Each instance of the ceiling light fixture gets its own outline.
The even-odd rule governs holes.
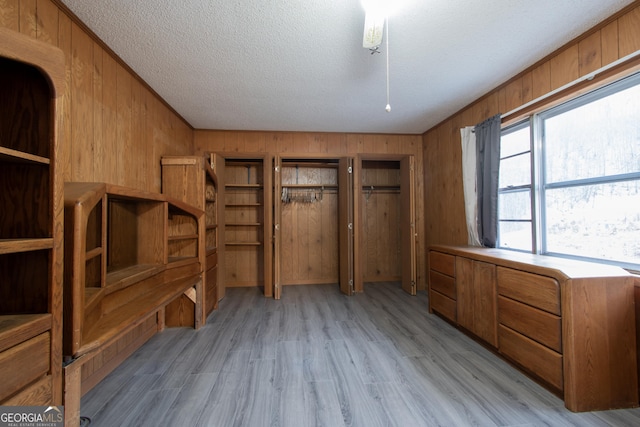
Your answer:
[[[388,2],[381,0],[363,0],[363,6],[365,9],[365,21],[363,39],[363,47],[370,50],[371,54],[380,53],[379,48],[382,42],[384,31],[386,25],[386,36],[385,40],[386,46],[386,91],[387,103],[385,109],[388,113],[391,111],[390,98],[389,59],[389,23],[387,10]]]

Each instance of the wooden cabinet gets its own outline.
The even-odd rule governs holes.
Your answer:
[[[564,390],[563,377],[563,367],[560,287],[556,279],[511,268],[497,267],[497,278],[499,298],[498,303],[498,312],[500,352],[523,367],[534,372],[544,381],[559,391]]]
[[[429,308],[489,343],[503,356],[563,397],[567,408],[573,411],[603,410],[638,406],[638,392],[633,277],[622,269],[611,266],[494,249],[445,246],[430,247]]]
[[[0,27],[0,405],[60,405],[62,401],[62,245],[63,241],[62,190],[58,166],[60,111],[65,82],[64,56],[59,49]]]
[[[201,315],[203,324],[207,317],[218,305],[219,298],[217,285],[218,281],[218,243],[217,194],[218,180],[213,168],[214,159],[212,155],[206,156],[166,156],[162,158],[162,190],[164,194],[189,204],[205,212],[204,219],[204,226],[201,231],[200,241],[204,244],[203,252],[205,256],[203,278],[204,290],[202,303],[204,311]],[[172,304],[182,306],[194,306],[188,297],[184,297]]]
[[[272,249],[271,238],[272,210],[271,159],[263,155],[245,156],[229,155],[216,153],[215,169],[220,185],[218,191],[219,208],[218,213],[220,246],[218,252],[219,259],[222,269],[219,277],[218,286],[223,295],[225,287],[249,287],[254,286],[263,287],[265,296],[272,296]]]
[[[496,268],[494,264],[474,260],[458,256],[456,259],[457,323],[494,347],[497,346],[496,297]]]
[[[429,308],[430,312],[436,312],[455,323],[457,322],[457,300],[456,277],[455,269],[456,267],[456,256],[437,251],[429,251]]]

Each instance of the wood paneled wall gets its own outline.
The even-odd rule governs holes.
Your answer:
[[[53,0],[0,0],[0,25],[55,45],[65,53],[67,84],[63,108],[62,163],[64,181],[100,181],[156,192],[161,190],[160,157],[166,155],[184,155],[193,153],[193,129],[171,109],[121,61],[90,33],[64,6]]]
[[[426,244],[467,244],[462,181],[460,128],[475,125],[496,114],[505,114],[623,57],[640,49],[640,2],[634,3],[500,86],[423,134],[425,175],[425,212]],[[552,99],[531,107],[538,109],[576,94],[578,90],[586,90],[583,86],[565,91]],[[523,113],[506,118],[511,121],[526,115]],[[598,76],[593,83],[597,84]]]
[[[324,157],[331,156],[338,158],[344,156],[356,157],[360,154],[387,154],[396,156],[399,154],[414,155],[416,160],[416,203],[418,282],[418,289],[425,289],[426,273],[424,215],[425,204],[422,196],[424,192],[424,176],[422,146],[422,137],[418,135],[395,135],[301,132],[248,132],[205,130],[195,130],[194,135],[194,148],[197,154],[215,151],[229,153],[265,153],[286,155],[299,155]],[[358,192],[355,196],[360,197]]]

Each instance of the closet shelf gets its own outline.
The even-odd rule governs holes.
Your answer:
[[[338,185],[334,184],[324,184],[326,185],[318,184],[286,184],[282,183],[282,188],[286,188],[307,189],[338,189]]]
[[[254,203],[235,203],[225,204],[225,207],[235,207],[239,208],[246,207],[258,207],[263,206],[262,203],[256,203],[258,202]]]
[[[373,190],[371,191],[382,190],[398,190],[398,191],[402,188],[398,185],[362,185],[362,190],[368,190],[366,191]]]
[[[232,242],[225,242],[225,245],[228,246],[260,246],[263,244],[260,242],[236,242],[230,241]]]
[[[253,227],[261,226],[263,224],[259,223],[227,223],[224,225],[229,226],[240,227],[244,226]]]

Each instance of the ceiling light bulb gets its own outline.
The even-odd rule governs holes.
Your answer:
[[[391,107],[390,104],[387,104],[385,110],[387,111],[385,112],[389,112],[391,111]]]

